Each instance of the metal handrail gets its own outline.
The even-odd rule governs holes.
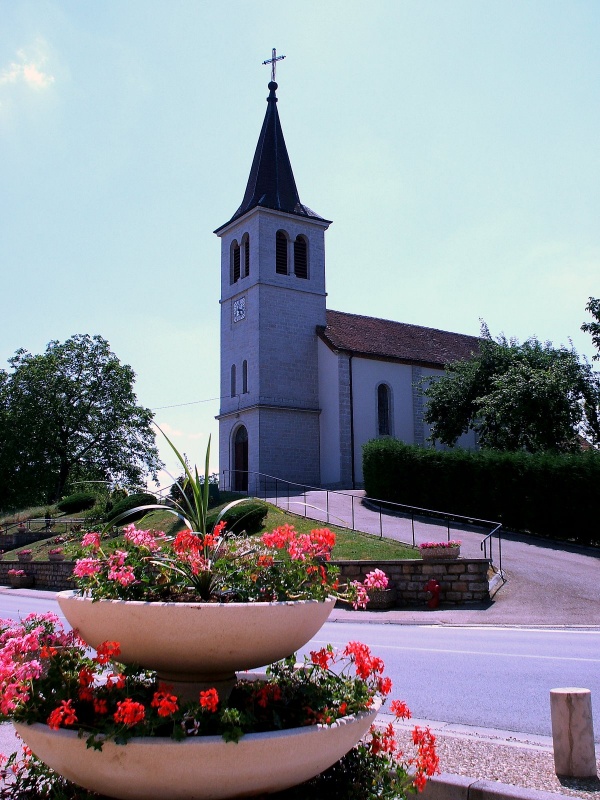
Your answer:
[[[389,511],[392,506],[392,513],[402,514],[411,517],[412,545],[415,546],[415,517],[426,517],[446,520],[447,540],[450,541],[450,521],[482,527],[491,525],[492,529],[481,542],[480,547],[484,558],[488,558],[488,545],[490,565],[494,568],[493,557],[493,535],[498,539],[498,572],[502,573],[501,523],[438,510],[426,508],[366,497],[359,498],[363,504],[377,506],[379,513],[379,538],[383,538],[383,510]],[[297,483],[259,472],[244,470],[222,470],[223,478],[223,488],[227,487],[227,476],[235,475],[252,476],[259,479],[255,484],[254,495],[260,496],[258,489],[261,484],[264,488],[264,498],[267,499],[267,479],[275,484],[275,505],[279,500],[279,486],[283,483],[287,488],[288,511],[290,504],[290,487],[295,487],[303,495],[304,503],[296,502],[304,507],[304,517],[308,517],[307,508],[318,508],[306,503],[306,495],[308,491],[326,492],[326,509],[327,525],[330,521],[330,517],[341,519],[329,513],[329,494],[351,498],[352,525],[351,530],[355,532],[355,521],[354,502],[357,496],[346,492]],[[340,527],[348,526],[337,522]],[[231,482],[228,487],[231,491]]]

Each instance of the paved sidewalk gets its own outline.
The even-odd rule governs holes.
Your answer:
[[[485,605],[449,606],[434,611],[408,608],[391,612],[362,612],[361,617],[366,623],[373,613],[381,621],[407,623],[522,625],[565,625],[600,626],[600,551],[502,531],[502,567],[507,582],[499,582],[494,588],[493,602]],[[306,503],[303,495],[279,500],[278,504],[294,513],[303,514],[320,522],[353,528],[360,531],[413,544],[413,526],[409,517],[376,512],[362,503],[364,492],[355,490],[342,493],[315,491],[306,494]],[[482,557],[481,542],[488,532],[455,524],[450,526],[450,538],[462,540],[461,553],[472,557]],[[446,539],[448,535],[446,524],[419,519],[414,523],[414,542],[418,544],[425,541]],[[335,611],[341,620],[345,615],[358,613]],[[494,562],[498,557],[498,545],[494,540]]]

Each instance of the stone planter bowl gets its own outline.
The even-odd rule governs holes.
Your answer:
[[[23,553],[21,552],[16,554],[19,562],[31,562],[33,559],[33,554],[31,553]]]
[[[79,738],[76,731],[52,730],[47,725],[16,723],[14,727],[37,757],[66,778],[90,790],[123,800],[226,800],[272,793],[300,784],[323,771],[340,759],[364,736],[375,719],[380,702],[376,702],[370,711],[340,719],[330,726],[318,725],[279,731],[244,735],[237,743],[225,742],[221,736],[190,737],[180,742],[167,738],[132,738],[125,746],[106,741],[101,751],[86,748],[85,738]]]
[[[105,641],[119,641],[121,652],[117,660],[123,663],[134,663],[157,672],[162,680],[175,686],[175,693],[186,697],[195,695],[197,688],[212,686],[224,690],[235,678],[235,671],[254,669],[282,659],[297,651],[319,631],[334,607],[335,597],[322,602],[310,600],[278,602],[228,603],[174,603],[110,600],[93,601],[72,591],[64,591],[57,595],[59,606],[70,624],[88,644],[95,648]]]

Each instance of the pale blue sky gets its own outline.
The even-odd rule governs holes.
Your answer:
[[[18,347],[41,353],[48,341],[82,333],[104,335],[120,359],[134,367],[139,402],[153,409],[201,400],[208,402],[158,410],[155,416],[192,460],[201,464],[208,435],[212,433],[215,470],[219,381],[219,241],[211,232],[229,219],[241,201],[265,110],[269,69],[261,64],[274,47],[287,58],[278,66],[278,107],[302,203],[334,222],[326,236],[328,307],[477,335],[481,316],[494,333],[574,343],[579,352],[592,356],[591,339],[580,331],[588,295],[600,296],[600,2],[569,0],[432,0],[312,1],[305,2],[145,0],[0,0],[0,251],[2,312],[0,362],[3,366]],[[175,462],[159,443],[171,470]]]

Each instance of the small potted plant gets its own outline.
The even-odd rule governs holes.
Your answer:
[[[64,548],[58,547],[56,548],[51,548],[48,552],[48,557],[50,561],[63,561],[65,557],[63,549]]]
[[[25,549],[17,552],[17,557],[19,562],[31,562],[33,558],[33,553],[31,549]]]
[[[19,533],[23,533],[27,532],[27,527],[23,521],[20,521],[17,526],[17,530]]]
[[[389,582],[387,575],[381,569],[376,569],[366,574],[363,584],[367,592],[368,598],[367,610],[374,610],[391,608],[396,604],[396,589],[388,586]]]
[[[448,540],[450,541],[432,542],[424,542],[419,545],[420,553],[422,558],[427,561],[440,559],[447,560],[459,558],[461,541],[459,540]]]
[[[33,576],[27,574],[24,570],[18,569],[12,569],[8,571],[9,581],[11,588],[31,588],[33,585]]]

